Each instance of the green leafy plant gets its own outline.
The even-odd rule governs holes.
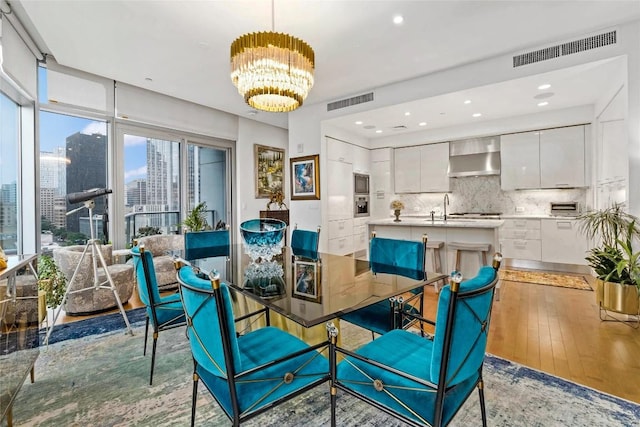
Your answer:
[[[206,202],[201,202],[192,209],[182,223],[182,225],[186,230],[191,232],[202,231],[211,229],[211,228],[207,221],[206,216],[207,209]]]
[[[67,282],[66,278],[51,256],[47,255],[41,255],[38,259],[38,286],[40,290],[44,291],[46,295],[47,307],[50,308],[56,308],[61,304],[65,294],[67,286]]]
[[[582,215],[578,219],[580,223],[580,230],[591,239],[600,240],[600,245],[591,249],[585,259],[598,278],[604,281],[637,286],[640,291],[640,252],[634,252],[632,242],[640,236],[640,230],[638,226],[638,218],[622,210],[622,206],[617,203],[610,207],[602,210],[591,211]]]
[[[162,234],[162,233],[159,227],[148,226],[146,227],[139,227],[138,232],[135,236],[135,238],[146,236],[157,235]]]

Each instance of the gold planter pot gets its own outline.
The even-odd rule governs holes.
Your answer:
[[[596,297],[599,307],[605,310],[613,311],[621,314],[636,315],[640,314],[640,296],[637,287],[632,285],[624,285],[619,283],[607,282],[596,278]]]

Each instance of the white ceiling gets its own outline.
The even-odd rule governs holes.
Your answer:
[[[306,41],[314,48],[316,57],[315,85],[305,104],[311,104],[341,99],[389,84],[497,55],[516,52],[607,28],[619,23],[640,19],[640,1],[561,1],[492,1],[274,0],[275,31],[289,33]],[[259,112],[254,117],[229,79],[229,45],[243,33],[272,30],[272,3],[267,0],[148,0],[144,1],[106,0],[11,0],[11,6],[42,50],[54,56],[60,64],[282,127],[288,127],[287,114]],[[481,88],[360,115],[358,119],[384,130],[405,123],[404,111],[412,111],[411,121],[426,121],[429,126],[446,126],[467,121],[538,111],[533,98],[541,81],[530,77],[496,86]],[[549,99],[551,108],[587,103],[594,90],[584,88],[601,83],[609,63],[600,68],[586,67],[584,79],[568,73],[547,79],[555,95]],[[335,124],[360,133],[353,125],[354,117],[336,119]],[[405,17],[402,25],[394,25],[391,18],[399,13]],[[474,101],[455,113],[464,98]],[[368,132],[361,134],[371,138],[388,135]],[[468,112],[483,112],[482,118],[473,119]]]

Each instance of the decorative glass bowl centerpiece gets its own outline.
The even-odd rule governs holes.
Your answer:
[[[243,222],[240,226],[241,235],[243,239],[245,251],[251,258],[254,262],[259,259],[270,261],[276,255],[282,252],[284,234],[286,229],[286,224],[281,220],[270,218],[263,218],[259,219],[253,219]]]

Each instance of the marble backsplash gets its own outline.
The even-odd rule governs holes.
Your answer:
[[[588,189],[562,189],[503,191],[500,186],[500,176],[484,176],[478,177],[451,178],[451,190],[449,197],[450,203],[447,207],[447,213],[458,212],[495,212],[507,215],[550,215],[550,202],[558,202],[577,201],[581,210],[585,210]],[[443,207],[444,193],[423,193],[419,194],[396,194],[390,200],[401,200],[405,206],[403,213],[407,215],[423,215],[428,216],[432,210],[436,212],[436,216],[441,216]],[[517,208],[522,208],[520,212]]]

